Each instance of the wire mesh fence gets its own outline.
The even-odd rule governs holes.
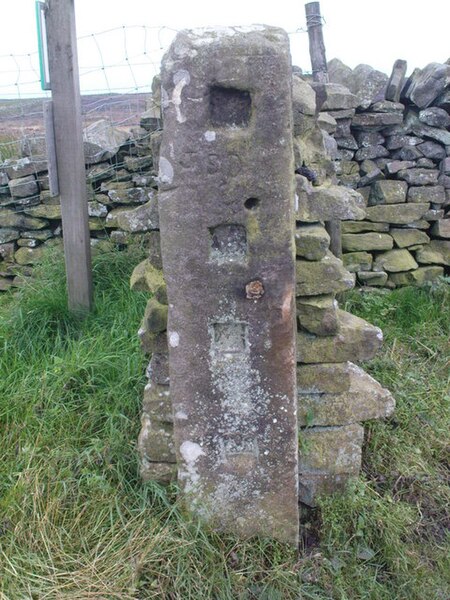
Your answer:
[[[140,118],[143,112],[151,108],[151,91],[152,79],[159,71],[162,56],[177,32],[173,27],[121,26],[78,37],[78,52],[83,121],[85,127],[100,119],[106,119],[114,126],[123,130],[139,126]],[[52,97],[50,92],[42,91],[40,86],[39,59],[37,49],[24,54],[8,54],[0,56],[0,160],[44,153],[44,142],[43,99]],[[300,28],[289,33],[292,41],[306,30]]]

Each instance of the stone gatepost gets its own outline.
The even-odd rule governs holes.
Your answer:
[[[170,381],[179,482],[188,508],[213,526],[245,536],[258,534],[296,543],[298,535],[298,451],[296,405],[295,302],[295,256],[293,232],[293,175],[291,69],[288,36],[280,29],[256,26],[249,28],[208,29],[180,32],[163,60],[162,89],[164,128],[160,159],[160,223],[163,264],[169,302],[168,335],[170,359]]]

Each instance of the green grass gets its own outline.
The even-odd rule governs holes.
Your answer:
[[[20,158],[20,140],[16,137],[11,134],[4,134],[0,134],[0,162],[3,162],[8,159],[16,159]]]
[[[307,545],[300,553],[268,540],[241,541],[206,530],[186,517],[176,502],[176,489],[140,483],[136,448],[145,364],[136,335],[146,300],[145,294],[129,292],[128,279],[134,265],[142,258],[138,250],[98,255],[94,267],[96,304],[94,313],[82,322],[71,316],[66,309],[63,265],[54,252],[41,267],[33,283],[14,295],[0,296],[0,596],[1,600],[56,599],[225,599],[260,600],[303,599],[448,599],[446,528],[448,524],[448,460],[449,286],[371,295],[351,294],[347,299],[348,308],[385,329],[385,350],[365,367],[395,394],[398,403],[395,417],[385,422],[368,424],[363,476],[344,496],[322,500],[321,508],[309,514],[303,529]]]

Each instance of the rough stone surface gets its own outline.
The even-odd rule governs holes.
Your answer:
[[[420,149],[424,157],[434,160],[439,160],[444,158],[446,154],[445,149],[442,145],[436,142],[429,141],[425,141],[420,145]]]
[[[101,119],[89,125],[83,130],[84,151],[85,159],[87,164],[95,164],[109,159],[116,155],[120,147],[129,139],[129,134],[118,128],[114,127],[110,121],[106,119]]]
[[[393,160],[395,161],[390,161],[386,164],[385,169],[387,175],[394,175],[400,171],[403,170],[414,167],[416,162],[412,161],[409,161]]]
[[[420,108],[426,108],[431,105],[434,100],[444,91],[445,86],[449,83],[450,75],[450,66],[437,63],[430,63],[420,72],[416,74],[408,91],[408,96],[410,100]]]
[[[354,276],[343,267],[341,260],[336,258],[332,253],[328,251],[324,258],[319,261],[296,260],[296,296],[311,296],[334,293],[338,293],[350,289],[354,286]]]
[[[322,295],[324,296],[301,297],[297,298],[297,315],[300,326],[311,333],[324,336],[333,335],[338,331],[339,325],[337,313],[338,305],[333,295]]]
[[[407,68],[407,61],[400,59],[395,61],[389,80],[387,84],[385,96],[386,100],[389,100],[395,102],[399,102],[401,94],[402,89],[405,81],[405,77]]]
[[[428,202],[434,204],[443,204],[445,201],[445,187],[437,185],[439,186],[425,186],[409,187],[408,192],[407,198],[408,202],[417,203],[424,203]]]
[[[428,235],[425,232],[413,229],[401,229],[393,228],[390,230],[390,234],[393,238],[397,247],[401,248],[405,248],[411,246],[419,244],[425,244],[429,243],[430,239]]]
[[[421,203],[410,204],[405,204],[378,205],[366,208],[366,218],[375,222],[385,222],[395,224],[402,224],[406,225],[419,220],[426,213],[429,208],[429,204]]]
[[[374,69],[370,65],[360,64],[354,69],[353,74],[354,81],[352,91],[355,92],[359,100],[360,107],[366,109],[375,102],[379,101],[384,99],[386,87],[388,80],[387,75]]]
[[[316,92],[317,106],[318,110],[323,111],[331,111],[343,109],[354,109],[358,104],[358,99],[355,95],[351,93],[349,89],[339,84],[333,83],[317,83],[313,82],[313,88]]]
[[[341,84],[349,89],[353,89],[354,82],[353,73],[352,69],[346,65],[340,60],[335,57],[328,62],[327,66],[329,78],[330,82],[337,83]]]
[[[155,481],[161,484],[167,484],[176,479],[177,473],[177,464],[153,462],[148,461],[144,456],[141,456],[141,467],[140,471],[141,477],[144,482]]]
[[[416,258],[419,263],[424,264],[436,264],[450,266],[450,241],[446,240],[432,240],[429,244],[416,252]]]
[[[294,339],[295,323],[294,285],[293,180],[291,69],[287,34],[278,29],[260,27],[179,32],[163,61],[162,97],[164,128],[159,165],[161,242],[170,307],[168,333],[171,368],[170,387],[174,412],[174,429],[179,481],[189,509],[212,524],[244,536],[260,534],[297,544],[298,535],[297,476],[297,440]]]
[[[301,501],[310,506],[315,506],[318,496],[343,488],[350,478],[358,475],[361,464],[361,451],[364,434],[363,426],[356,424],[337,427],[314,427],[305,429],[300,432],[299,475],[299,497]]]
[[[400,179],[402,179],[412,186],[435,185],[438,183],[438,179],[439,173],[437,170],[433,170],[420,168],[410,168],[412,169],[403,170],[399,171],[397,175]]]
[[[403,120],[403,115],[396,113],[358,113],[352,121],[352,126],[356,129],[381,130],[386,127],[394,125],[401,124]]]
[[[50,220],[61,220],[61,209],[60,205],[52,205],[43,204],[28,208],[25,210],[26,214],[27,214],[33,217],[44,218]]]
[[[309,222],[316,222],[322,220],[326,221],[335,219],[342,220],[356,220],[363,219],[365,215],[365,203],[363,197],[357,191],[340,186],[324,186],[312,187],[304,176],[296,175],[298,206],[296,212],[296,219],[300,221]]]
[[[388,180],[377,181],[372,185],[369,198],[369,205],[384,204],[398,204],[406,201],[408,186],[406,182],[402,181]]]
[[[358,280],[362,285],[366,285],[376,287],[384,287],[388,279],[388,274],[385,272],[361,271],[358,272]]]
[[[5,244],[12,241],[16,240],[20,237],[20,233],[17,229],[9,228],[1,228],[0,231],[0,244]]]
[[[169,372],[169,360],[168,353],[164,352],[158,353],[154,352],[152,355],[149,363],[146,370],[146,376],[151,383],[168,386],[170,381]]]
[[[434,223],[431,229],[431,233],[435,236],[442,238],[450,238],[450,218],[442,219]]]
[[[150,231],[151,230],[159,229],[159,217],[157,197],[155,193],[152,197],[149,202],[136,208],[120,212],[117,216],[117,225],[125,231],[133,233]]]
[[[370,159],[374,159],[389,156],[389,151],[385,147],[380,145],[375,145],[377,146],[372,146],[364,147],[357,151],[354,158],[358,161],[362,161]]]
[[[9,183],[9,188],[12,198],[23,198],[36,195],[39,193],[38,183],[33,175],[29,175],[16,179],[12,179]]]
[[[138,336],[140,340],[142,352],[147,355],[158,354],[168,354],[168,346],[167,333],[163,332],[156,334],[149,332],[146,328],[146,323],[143,321],[139,330],[138,331]]]
[[[298,384],[298,412],[299,426],[307,426],[344,425],[372,419],[384,418],[390,416],[394,412],[395,402],[389,391],[385,389],[362,369],[351,362],[337,364],[324,364],[320,370],[316,370],[315,386],[316,391],[306,390]],[[322,379],[336,380],[343,377],[348,381],[348,387],[337,392],[323,390],[326,385]]]
[[[175,449],[173,435],[173,425],[163,422],[152,420],[144,410],[141,417],[141,429],[138,440],[138,446],[139,450],[145,459],[154,462],[174,463],[176,458],[175,455]]]
[[[377,256],[374,261],[373,268],[374,271],[401,272],[416,269],[418,265],[409,251],[405,249],[394,249]]]
[[[144,322],[146,330],[156,334],[165,331],[167,328],[168,306],[160,303],[156,298],[151,298],[147,304],[144,315]]]
[[[317,122],[320,128],[331,134],[336,131],[337,123],[335,118],[330,115],[326,112],[321,112],[318,116]]]
[[[393,246],[393,242],[392,238],[389,234],[373,232],[367,232],[369,233],[353,234],[342,234],[342,248],[347,251],[351,252],[368,250],[372,251],[379,250],[390,250]]]
[[[17,264],[22,265],[31,265],[37,262],[42,256],[43,251],[42,247],[34,248],[20,247],[15,253],[14,257]]]
[[[308,115],[312,116],[315,115],[316,109],[316,95],[312,87],[305,81],[298,76],[294,75],[292,79],[293,90],[292,91],[294,127],[299,113],[303,115]]]
[[[326,230],[323,226],[315,224],[310,225],[302,225],[301,227],[297,227],[295,234],[296,255],[314,261],[320,260],[326,255],[330,242],[330,237]]]
[[[380,223],[364,221],[348,221],[342,223],[342,233],[362,233],[367,231],[388,232],[389,230],[389,223]]]
[[[431,107],[420,111],[419,116],[419,120],[423,123],[431,127],[446,128],[450,128],[450,115],[444,109],[437,107]]]
[[[10,180],[22,178],[48,170],[47,169],[47,163],[44,156],[38,156],[32,159],[28,157],[17,159],[8,159],[2,163],[2,167]]]
[[[444,268],[440,266],[428,266],[426,267],[420,267],[415,270],[407,272],[393,273],[389,274],[389,280],[397,286],[416,285],[421,285],[429,281],[433,281],[444,274]]]
[[[342,258],[344,266],[349,272],[354,273],[360,271],[366,271],[371,269],[372,267],[373,258],[371,254],[367,252],[349,252],[344,254]]]
[[[311,335],[305,332],[298,332],[297,341],[297,360],[301,363],[320,363],[352,361],[357,362],[372,359],[381,345],[383,337],[380,329],[368,323],[365,320],[338,309],[339,329],[338,335],[331,337],[322,337]]]
[[[406,118],[411,130],[415,135],[420,137],[429,138],[434,141],[447,146],[450,145],[450,132],[445,129],[438,128],[425,125],[419,122],[418,117],[413,113],[410,113],[409,117]]]
[[[165,288],[165,284],[162,271],[160,269],[156,269],[152,264],[149,259],[146,259],[138,264],[134,269],[130,279],[130,288],[135,291],[143,291],[151,293],[153,295],[160,295],[160,288]]]

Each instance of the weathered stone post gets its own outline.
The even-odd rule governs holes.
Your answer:
[[[164,128],[160,159],[160,221],[163,264],[169,303],[168,335],[170,358],[170,380],[179,481],[189,509],[214,526],[246,536],[258,534],[296,543],[298,534],[298,479],[295,353],[295,256],[293,236],[293,175],[291,69],[288,38],[283,30],[261,26],[247,28],[208,29],[180,32],[163,60],[162,89]]]

